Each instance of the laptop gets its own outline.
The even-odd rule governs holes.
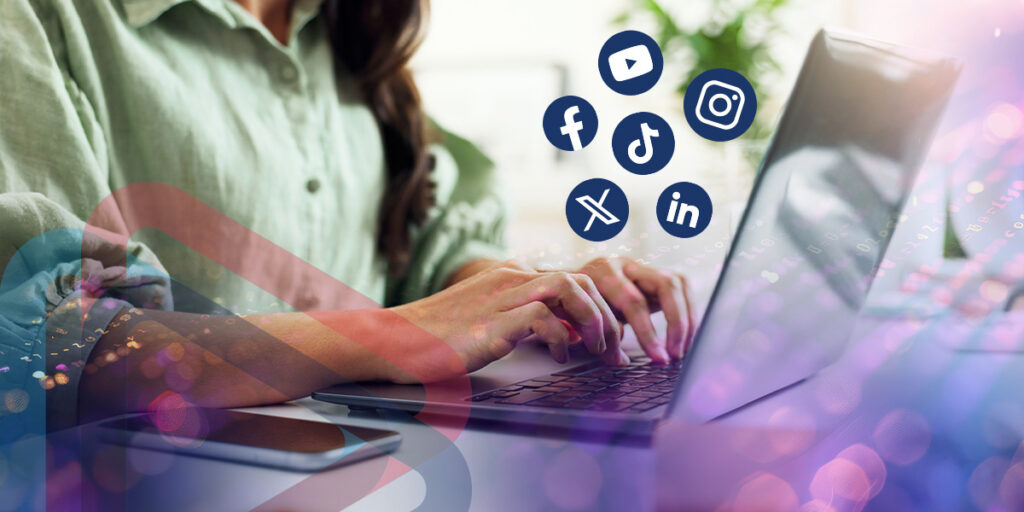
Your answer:
[[[471,394],[431,393],[430,411],[499,424],[649,436],[659,420],[668,417],[695,422],[711,421],[808,378],[841,357],[943,111],[951,95],[960,67],[954,59],[823,29],[815,36],[777,129],[763,159],[747,205],[691,349],[681,362],[658,366],[645,357],[633,357],[628,367],[610,367],[589,356],[576,353],[568,365],[553,363],[540,351],[521,346],[510,356],[470,375]],[[359,409],[391,409],[415,413],[425,406],[426,395],[422,386],[365,383],[339,385],[313,393],[313,398]]]

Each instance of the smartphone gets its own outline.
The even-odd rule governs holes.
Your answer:
[[[187,408],[176,412],[157,414],[138,414],[107,421],[99,425],[101,439],[106,442],[133,447],[298,471],[314,471],[367,459],[393,451],[400,445],[401,437],[398,432],[218,409]]]

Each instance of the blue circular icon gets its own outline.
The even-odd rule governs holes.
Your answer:
[[[663,70],[663,56],[657,44],[650,36],[638,31],[628,30],[614,35],[607,40],[600,50],[598,66],[601,77],[609,88],[618,93],[625,95],[638,95],[651,89],[658,82]]]
[[[752,86],[740,73],[727,69],[712,69],[702,73],[688,85],[684,99],[684,110],[687,121],[693,130],[702,137],[714,141],[725,141],[734,139],[746,132],[753,122],[757,107],[757,100]]]
[[[573,189],[566,201],[566,214],[569,225],[578,235],[587,240],[595,242],[605,241],[614,237],[622,230],[628,218],[629,212],[628,202],[623,191],[611,181],[599,178],[594,178],[582,182]]]
[[[621,166],[632,173],[643,175],[651,174],[660,170],[666,166],[672,157],[675,146],[673,132],[666,121],[653,113],[639,112],[630,115],[623,119],[614,130],[612,138],[612,148],[614,156]]]
[[[577,96],[568,95],[554,100],[545,111],[543,118],[543,129],[547,138],[556,148],[567,151],[574,151],[579,150],[588,145],[594,138],[597,132],[598,120],[595,109],[585,100]]]
[[[663,229],[671,235],[681,238],[688,238],[698,235],[709,225],[713,211],[711,199],[704,189],[698,185],[688,182],[680,182],[667,187],[660,196],[656,205],[656,216]]]

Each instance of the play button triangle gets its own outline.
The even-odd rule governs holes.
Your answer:
[[[633,59],[625,59],[625,61],[627,69],[631,69],[637,62],[637,60]]]

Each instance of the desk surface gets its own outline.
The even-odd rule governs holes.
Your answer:
[[[405,439],[393,458],[381,457],[312,475],[129,449],[128,462],[150,474],[137,476],[123,495],[125,509],[166,510],[402,510],[511,510],[654,509],[657,500],[668,508],[711,509],[769,497],[776,502],[810,506],[829,493],[834,510],[860,510],[869,498],[871,506],[926,510],[956,510],[1023,498],[1013,489],[1024,489],[1024,401],[1018,396],[1024,380],[1024,319],[1019,316],[979,325],[950,318],[931,321],[878,319],[862,324],[843,360],[803,383],[706,426],[667,424],[660,430],[654,448],[612,445],[458,428],[436,430],[405,418],[351,413],[345,407],[305,399],[278,406],[246,409],[253,412],[399,430]]]

